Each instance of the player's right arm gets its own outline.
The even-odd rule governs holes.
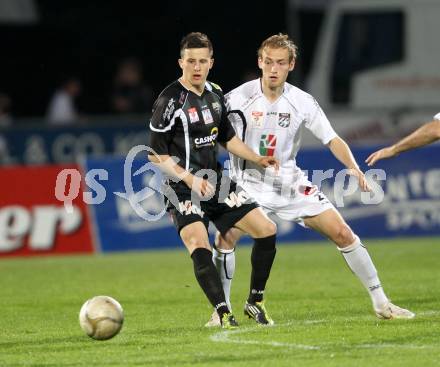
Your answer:
[[[179,165],[169,154],[169,146],[173,138],[176,120],[176,113],[179,107],[175,99],[162,94],[157,100],[154,105],[149,127],[150,132],[149,137],[149,146],[154,153],[148,155],[148,159],[157,166],[167,175],[174,178],[177,182],[182,181],[191,189],[201,196],[210,195],[214,192],[214,188],[208,181],[194,175],[190,172]]]
[[[177,181],[183,181],[188,187],[194,191],[200,196],[211,196],[214,192],[214,187],[206,180],[201,177],[196,176],[191,173],[180,166],[171,156],[167,155],[149,154],[148,156],[149,160],[160,168],[162,172],[163,172],[170,176],[177,178]]]
[[[370,166],[374,165],[378,160],[394,157],[405,151],[430,144],[431,143],[440,139],[440,114],[437,114],[438,118],[425,124],[415,131],[395,144],[379,150],[373,153],[366,159],[366,163]]]

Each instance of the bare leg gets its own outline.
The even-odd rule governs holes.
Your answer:
[[[391,304],[384,292],[378,276],[377,271],[366,248],[345,222],[339,212],[334,209],[330,209],[316,216],[303,219],[304,223],[309,227],[319,232],[334,242],[352,271],[360,280],[369,293],[374,309],[379,317],[388,318],[411,318],[415,315],[409,311]]]

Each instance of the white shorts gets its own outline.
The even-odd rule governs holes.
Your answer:
[[[267,214],[274,214],[283,220],[296,222],[304,227],[308,227],[304,223],[303,219],[307,217],[315,216],[329,209],[334,209],[333,205],[328,199],[317,187],[307,180],[302,180],[292,197],[283,196],[277,192],[269,192],[263,188],[260,184],[256,184],[249,181],[239,183],[258,203]]]

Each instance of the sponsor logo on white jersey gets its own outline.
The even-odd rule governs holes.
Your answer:
[[[265,156],[274,156],[275,151],[277,142],[277,138],[276,135],[272,134],[262,134],[260,139],[259,150],[260,155]]]
[[[256,127],[261,127],[263,124],[263,112],[259,111],[252,111],[251,113],[253,125]]]
[[[285,128],[289,127],[290,123],[290,113],[279,113],[278,116],[278,125]]]

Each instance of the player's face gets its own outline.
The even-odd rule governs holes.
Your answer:
[[[189,84],[197,89],[203,89],[210,69],[212,68],[214,60],[211,57],[210,52],[208,48],[192,48],[190,49],[184,49],[183,55],[181,59],[179,59],[179,64],[183,72],[182,76],[185,82],[189,83]]]
[[[295,63],[293,59],[290,63],[289,60],[289,53],[287,49],[283,48],[270,48],[266,47],[262,52],[262,56],[258,58],[258,63],[259,67],[262,71],[263,83],[270,88],[275,88],[280,87],[284,84],[288,77],[288,73],[293,70]]]

